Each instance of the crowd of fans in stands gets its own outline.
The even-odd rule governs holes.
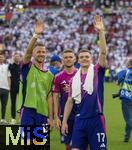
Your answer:
[[[96,32],[93,27],[93,16],[98,13],[103,17],[105,17],[106,31],[106,36],[108,48],[108,64],[113,70],[117,67],[122,66],[122,68],[127,56],[130,55],[131,45],[132,32],[131,27],[132,22],[130,10],[119,10],[110,15],[106,15],[104,16],[102,11],[98,9],[90,13],[86,12],[82,9],[69,9],[62,7],[64,8],[38,9],[26,9],[22,14],[14,10],[12,21],[10,22],[9,26],[0,26],[0,43],[4,43],[6,49],[12,52],[16,50],[23,52],[26,48],[30,38],[33,33],[33,28],[36,20],[40,19],[45,22],[45,27],[44,32],[40,39],[41,42],[44,43],[49,53],[49,57],[53,54],[60,54],[63,50],[68,48],[73,49],[76,53],[82,48],[87,48],[91,50],[94,55],[94,62],[96,62],[98,54],[98,38]]]

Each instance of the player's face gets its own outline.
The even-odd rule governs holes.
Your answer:
[[[74,65],[75,61],[75,57],[74,53],[68,52],[66,53],[64,53],[62,57],[63,63],[65,67],[72,67]]]
[[[46,54],[46,50],[45,47],[41,46],[38,46],[34,49],[33,54],[34,58],[36,62],[41,63],[43,63],[45,59]]]
[[[4,55],[0,55],[0,63],[3,63],[4,61]]]
[[[81,52],[83,53],[80,53],[78,57],[79,57],[79,62],[82,68],[83,67],[89,67],[89,66],[92,62],[92,58],[90,53],[86,52]]]

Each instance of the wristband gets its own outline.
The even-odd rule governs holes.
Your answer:
[[[38,38],[40,35],[35,33],[33,35],[34,38]]]

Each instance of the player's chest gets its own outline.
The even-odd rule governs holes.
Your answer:
[[[67,93],[69,91],[71,80],[71,78],[65,78],[61,80],[59,86],[60,87],[60,91],[63,91]]]

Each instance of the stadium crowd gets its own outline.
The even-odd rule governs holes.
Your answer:
[[[28,42],[33,32],[33,27],[35,20],[40,19],[45,22],[45,27],[44,34],[42,35],[40,40],[44,43],[49,52],[48,56],[51,56],[51,54],[60,54],[64,49],[69,48],[73,49],[76,53],[81,48],[87,48],[91,49],[91,50],[94,55],[94,62],[98,55],[98,48],[96,45],[98,42],[98,38],[92,24],[93,16],[97,13],[103,15],[102,11],[98,9],[92,13],[86,12],[81,9],[69,9],[63,8],[57,9],[51,8],[53,9],[43,9],[27,9],[21,14],[17,12],[14,12],[13,18],[9,26],[0,26],[0,41],[5,44],[5,49],[12,52],[18,50],[22,52],[25,51]],[[125,59],[128,54],[130,56],[132,31],[131,30],[131,12],[126,10],[119,10],[114,13],[110,15],[105,15],[105,23],[107,28],[106,31],[106,37],[108,45],[108,65],[113,68],[121,66],[124,66]]]

